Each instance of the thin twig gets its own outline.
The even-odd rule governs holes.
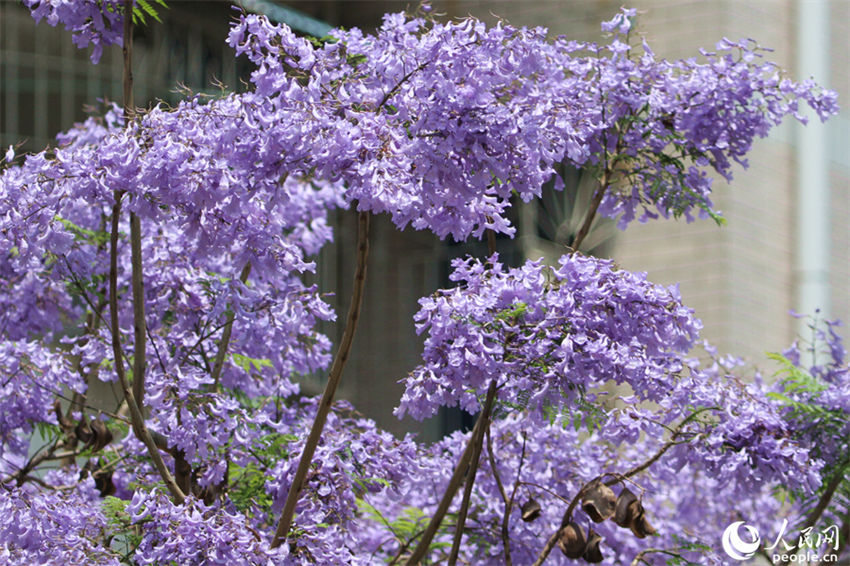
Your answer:
[[[496,236],[494,230],[488,229],[486,232],[487,236],[488,250],[490,256],[496,253],[497,249],[496,242]]]
[[[555,497],[560,500],[568,506],[571,502],[558,494],[552,490],[541,485],[533,482],[521,481],[519,485],[525,485],[534,487],[544,491]]]
[[[131,281],[133,305],[134,350],[133,354],[133,392],[140,409],[144,414],[147,331],[146,333],[145,305],[143,279],[143,264],[141,246],[141,233],[140,218],[132,211],[130,217],[131,271]]]
[[[430,521],[416,547],[406,562],[406,566],[417,566],[427,552],[432,541],[454,497],[462,482],[473,455],[473,449],[478,432],[484,425],[483,420],[488,405],[492,406],[495,395],[495,388],[492,383],[485,402],[485,406],[475,424],[469,440],[456,466],[441,500]]]
[[[482,414],[478,419],[483,423],[475,437],[472,456],[467,474],[461,505],[459,512],[453,541],[448,564],[452,566],[456,564],[459,552],[473,487],[475,480],[485,435],[489,432],[490,420],[494,396],[498,380],[494,378],[491,382]]]
[[[224,328],[212,370],[213,386],[213,391],[219,391],[220,377],[226,356],[231,336],[233,324],[235,317],[235,313],[232,308],[227,315]],[[247,262],[243,268],[239,277],[240,281],[245,285],[251,270],[251,263]]]
[[[526,449],[527,437],[523,433],[523,440],[520,458],[517,470],[517,473],[512,492],[504,511],[501,527],[501,533],[505,555],[505,566],[512,566],[512,560],[510,550],[509,523],[510,516],[518,489],[521,483],[520,479],[526,453]]]
[[[422,70],[429,64],[428,60],[415,68],[403,76],[393,88],[384,95],[376,108],[376,111],[381,109],[393,95],[397,93],[401,86],[417,72]]]
[[[145,423],[144,418],[137,404],[124,369],[118,313],[117,280],[118,269],[117,265],[118,255],[117,251],[121,208],[122,191],[117,190],[113,193],[115,201],[112,211],[110,239],[109,302],[112,344],[115,370],[118,377],[130,412],[132,428],[136,436],[145,444],[157,470],[177,503],[182,504],[186,497],[175,483],[173,478],[164,463]],[[130,50],[132,43],[132,16],[124,18],[125,90],[126,95],[129,81],[132,89],[132,74],[126,67],[131,55]],[[132,0],[124,0],[125,15],[132,15]]]
[[[617,484],[645,470],[663,456],[669,448],[678,444],[677,439],[687,424],[691,422],[700,414],[709,410],[716,410],[716,407],[706,407],[693,412],[679,423],[668,441],[664,443],[658,451],[647,460],[624,473],[605,473],[584,485],[575,495],[564,514],[559,528],[549,538],[532,566],[540,566],[555,547],[562,531],[571,521],[573,511],[581,498],[592,484],[607,476],[613,477],[603,483],[608,486]]]
[[[644,555],[645,556],[652,553],[657,553],[664,554],[675,557],[681,559],[682,555],[676,552],[671,551],[663,549],[653,548],[649,548],[641,551],[637,554],[631,563],[631,566],[636,566],[642,562],[647,563],[644,559]]]
[[[341,380],[343,370],[349,358],[354,337],[360,316],[366,275],[369,246],[369,227],[370,217],[368,212],[360,211],[358,218],[358,234],[357,263],[350,305],[340,345],[333,362],[323,394],[318,406],[318,410],[300,458],[299,465],[293,478],[271,546],[273,548],[280,546],[287,537],[291,527],[297,501],[304,484],[336,391]]]
[[[58,445],[58,437],[53,442],[46,444],[41,447],[32,455],[24,466],[14,473],[0,481],[0,484],[5,484],[12,480],[16,480],[16,484],[19,488],[26,480],[28,474],[40,464],[51,457],[55,451]]]
[[[570,244],[570,248],[577,251],[589,232],[594,219],[605,193],[609,185],[609,173],[606,167],[602,174],[599,186],[594,194],[582,225]]]
[[[488,427],[486,431],[486,437],[488,460],[491,468],[499,491],[505,505],[507,505],[509,500],[497,469],[494,454],[490,428]]]
[[[839,470],[832,479],[823,493],[820,497],[817,504],[807,517],[802,528],[814,527],[821,516],[828,506],[838,488],[845,479],[844,475]],[[845,462],[836,468],[841,471],[850,461],[848,458]]]

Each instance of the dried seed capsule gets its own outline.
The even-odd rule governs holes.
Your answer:
[[[625,528],[629,528],[637,513],[637,509],[640,505],[636,495],[627,488],[624,487],[617,499],[615,513],[613,519],[618,526]]]
[[[612,489],[599,480],[594,480],[585,488],[585,494],[582,498],[582,510],[595,522],[601,522],[614,515],[617,499]]]
[[[530,522],[536,519],[540,516],[541,512],[541,506],[536,500],[532,498],[522,505],[521,510],[521,516],[522,520],[526,522]]]
[[[93,418],[90,423],[90,429],[93,435],[93,443],[92,450],[96,452],[102,449],[113,440],[113,435],[106,425],[101,421]]]
[[[89,425],[85,420],[81,420],[75,427],[75,435],[77,439],[87,445],[93,440],[93,433]]]
[[[602,562],[604,558],[601,552],[600,544],[603,540],[602,536],[592,529],[590,529],[587,539],[587,543],[582,557],[589,563],[597,563]]]
[[[586,538],[583,531],[579,525],[574,522],[570,522],[567,526],[562,529],[558,541],[558,546],[563,553],[569,558],[579,558],[583,556],[586,545]]]
[[[655,534],[656,531],[647,520],[642,508],[641,507],[641,512],[637,518],[631,523],[631,529],[637,538],[644,538],[649,535]]]

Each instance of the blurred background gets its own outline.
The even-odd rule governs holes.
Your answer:
[[[744,356],[770,374],[764,353],[785,348],[805,326],[787,313],[791,310],[850,321],[850,123],[847,109],[824,126],[815,120],[806,128],[789,121],[755,144],[747,171],[739,169],[732,187],[717,178],[712,198],[729,223],[720,229],[713,221],[658,221],[618,231],[610,221],[597,222],[582,251],[615,259],[622,268],[647,272],[654,283],[679,284],[684,300],[704,322],[703,336],[723,352]],[[416,365],[422,344],[411,322],[419,298],[449,284],[450,259],[470,253],[483,257],[487,246],[481,242],[454,243],[409,230],[400,235],[385,217],[376,220],[364,313],[341,394],[384,427],[396,433],[416,430],[422,439],[435,439],[469,420],[460,411],[448,411],[426,423],[397,420],[391,413],[403,390],[398,381]],[[627,5],[638,9],[637,34],[644,36],[657,55],[669,59],[697,56],[699,47],[711,49],[720,38],[753,38],[774,51],[769,58],[798,80],[810,78],[839,92],[839,104],[846,106],[850,93],[850,0],[635,0]],[[90,65],[88,51],[74,48],[69,32],[33,22],[28,10],[14,0],[0,0],[0,148],[20,144],[18,153],[40,150],[103,100],[121,100],[121,53],[118,47],[107,48],[99,65]],[[135,48],[135,92],[137,105],[180,100],[179,83],[195,91],[220,91],[219,82],[236,91],[243,89],[251,67],[224,44],[233,10],[228,2],[170,1],[161,19],[137,30]],[[552,33],[586,41],[602,41],[599,23],[616,14],[622,1],[594,0],[434,1],[434,10],[452,19],[471,15],[491,23],[501,18],[516,26],[546,26]],[[542,200],[514,207],[517,238],[497,240],[504,262],[515,265],[527,258],[558,258],[576,229],[592,184],[577,171],[567,171],[567,190],[558,193],[546,187]],[[296,32],[320,37],[333,27],[375,29],[384,13],[416,6],[405,2],[241,0],[241,7],[291,26]],[[337,213],[337,240],[320,256],[318,280],[323,289],[337,294],[330,299],[344,315],[354,268],[355,218],[347,213]],[[319,391],[325,376],[305,377],[305,389]],[[333,338],[341,329],[330,325],[326,330]]]

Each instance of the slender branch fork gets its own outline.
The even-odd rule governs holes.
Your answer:
[[[541,566],[556,545],[562,531],[570,522],[573,511],[589,485],[607,476],[612,477],[605,481],[605,485],[612,486],[634,476],[648,468],[662,457],[673,445],[680,444],[677,440],[686,425],[691,422],[700,414],[706,411],[717,409],[716,407],[708,407],[695,411],[681,421],[674,430],[669,440],[663,444],[655,454],[642,463],[624,473],[607,473],[599,476],[581,488],[576,494],[570,503],[562,518],[561,524],[548,540],[532,566]]]
[[[327,383],[318,406],[318,410],[300,458],[298,467],[292,481],[272,542],[271,547],[276,548],[284,542],[291,528],[296,504],[300,493],[303,488],[310,465],[317,447],[345,366],[349,358],[354,337],[360,317],[366,276],[369,247],[369,231],[370,217],[368,212],[360,211],[358,217],[357,262],[351,299],[342,338],[330,370]]]
[[[213,384],[213,390],[218,391],[220,383],[220,377],[226,356],[235,317],[235,313],[231,308],[231,312],[227,315],[224,328],[212,371]],[[251,269],[251,264],[249,261],[241,271],[239,279],[243,284],[247,282]]]
[[[471,494],[478,468],[485,433],[489,433],[490,419],[493,401],[488,391],[488,401],[479,419],[482,424],[473,439],[473,451],[467,474],[461,505],[459,512],[452,546],[449,559],[449,565],[454,566],[457,562],[464,527],[470,503]],[[493,379],[489,388],[495,391],[497,380]]]
[[[470,438],[437,509],[418,544],[406,563],[411,566],[419,563],[427,551],[465,475],[465,484],[448,563],[453,566],[457,562],[472,491],[484,442],[485,435],[489,433],[490,419],[495,398],[498,380],[494,378],[490,383],[484,405],[471,433]],[[495,232],[489,228],[486,232],[488,255],[492,257],[497,252]]]
[[[146,425],[142,411],[133,390],[137,390],[143,399],[145,365],[144,354],[146,341],[141,262],[140,225],[138,217],[131,213],[132,282],[134,301],[134,333],[135,337],[134,378],[134,388],[130,386],[124,368],[119,324],[117,286],[118,262],[118,233],[123,191],[117,190],[112,193],[115,200],[112,211],[110,239],[109,307],[114,364],[130,414],[134,434],[144,443],[156,468],[177,504],[182,504],[186,496],[177,485],[171,473],[165,465],[156,443]],[[124,0],[123,52],[124,58],[124,75],[123,79],[125,120],[127,127],[133,111],[132,76],[132,0]]]
[[[496,381],[493,379],[488,390],[484,406],[475,424],[469,440],[456,466],[441,500],[418,544],[406,562],[406,566],[416,566],[426,554],[431,542],[436,534],[449,507],[463,480],[472,459],[476,441],[481,433],[485,421],[489,419],[489,414],[492,408],[496,392]]]

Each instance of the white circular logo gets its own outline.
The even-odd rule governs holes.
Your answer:
[[[751,558],[757,551],[760,545],[761,541],[759,533],[754,527],[744,524],[744,521],[739,521],[731,524],[724,531],[722,537],[722,546],[727,555],[736,560],[742,561]],[[746,542],[742,540],[738,532],[741,525],[744,525],[745,529],[754,542]]]

